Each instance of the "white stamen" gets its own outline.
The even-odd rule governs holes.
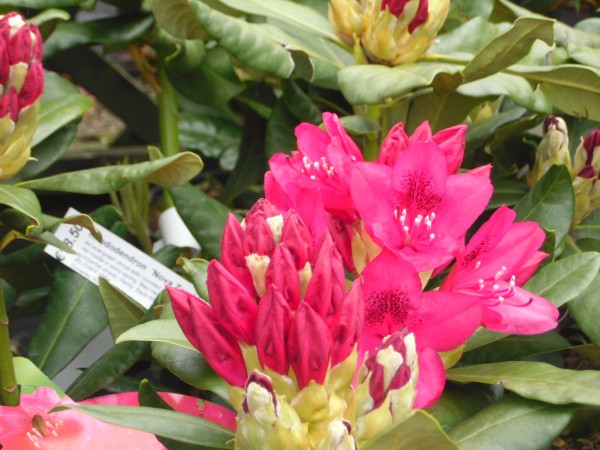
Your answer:
[[[311,175],[310,178],[312,180],[316,180],[316,176],[315,175]]]
[[[429,236],[429,240],[431,241],[435,239],[435,233],[431,233]]]
[[[313,165],[316,170],[319,170],[319,166],[320,166],[319,162],[314,162]]]
[[[499,296],[498,298],[499,302],[502,302],[506,299],[502,296]]]
[[[480,291],[484,289],[485,283],[483,279],[480,279],[478,280],[479,288]]]
[[[493,290],[494,292],[498,290],[499,289],[499,285],[498,284],[494,284],[493,286]]]
[[[479,269],[479,268],[481,265],[481,261],[477,261],[475,265],[475,269]]]
[[[415,225],[419,226],[422,220],[423,220],[423,216],[421,215],[417,215],[417,216],[414,220]]]
[[[404,226],[403,228],[404,232],[408,234],[410,228],[408,226]]]

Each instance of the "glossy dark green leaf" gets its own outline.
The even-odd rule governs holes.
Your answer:
[[[426,63],[422,62],[397,66],[393,68],[379,65],[355,65],[342,69],[337,76],[342,92],[349,102],[355,105],[360,104],[377,104],[382,103],[388,98],[394,98],[408,93],[416,89],[423,88],[434,85],[437,76],[442,75],[456,76],[461,77],[458,66],[442,63]],[[363,87],[369,85],[369,90]],[[461,82],[458,78],[456,85]]]
[[[565,406],[558,406],[512,396],[494,403],[465,421],[459,424],[450,432],[450,436],[455,440],[462,450],[503,449],[536,450],[545,449],[562,430],[566,427],[574,413],[574,408]]]
[[[283,80],[283,99],[287,108],[294,116],[297,120],[302,122],[319,123],[321,122],[321,112],[309,97],[294,80]]]
[[[461,363],[470,364],[488,363],[523,359],[530,356],[559,351],[569,348],[572,344],[555,331],[548,333],[530,336],[518,335],[511,335],[490,344],[469,352],[465,353],[461,359]]]
[[[524,195],[528,193],[527,185],[522,181],[503,179],[491,180],[494,187],[494,191],[491,199],[487,206],[488,209],[496,209],[503,205],[512,206],[519,202]]]
[[[270,37],[267,27],[263,24],[252,24],[222,13],[197,0],[190,0],[189,4],[196,20],[220,45],[242,62],[255,69],[283,78],[288,78],[294,69],[294,65],[291,55],[281,44]]]
[[[272,115],[268,120],[265,133],[265,147],[266,155],[269,157],[277,153],[287,153],[296,148],[296,141],[294,133],[295,127],[299,124],[298,120],[287,107],[285,102],[282,98],[276,104],[272,111]]]
[[[148,349],[150,345],[148,342],[125,342],[116,345],[111,348],[80,375],[67,390],[68,395],[75,401],[81,400],[89,397],[118,379],[138,361]]]
[[[180,216],[195,238],[200,244],[207,258],[218,258],[220,254],[220,242],[227,216],[230,211],[227,207],[215,199],[209,196],[205,193],[189,184],[170,188],[169,191],[174,201],[175,206]]]
[[[188,349],[195,350],[192,345],[185,336],[179,325],[175,319],[163,319],[159,320],[154,320],[132,327],[120,335],[116,340],[117,343],[132,341],[138,341],[165,342],[180,346]]]
[[[224,449],[233,448],[233,441],[234,433],[228,429],[209,421],[183,413],[161,409],[145,407],[101,405],[62,405],[53,409],[53,411],[72,409],[86,414],[108,423],[151,433],[167,438],[177,440],[185,443]]]
[[[174,36],[181,39],[202,39],[206,37],[206,33],[194,18],[191,8],[187,0],[166,0],[168,1],[152,2],[152,10],[159,26]]]
[[[429,51],[440,54],[449,54],[462,56],[466,63],[471,59],[473,55],[477,54],[497,36],[508,29],[510,25],[505,23],[495,24],[480,17],[475,17],[458,27],[446,33],[440,34]]]
[[[241,140],[241,129],[229,121],[221,118],[208,116],[204,114],[186,112],[179,115],[179,123],[180,143],[183,147],[200,151],[205,156],[211,158],[219,158],[226,149],[231,147],[238,148]]]
[[[406,122],[407,129],[411,130],[416,129],[423,121],[428,120],[433,131],[436,132],[454,125],[463,122],[472,109],[476,107],[482,100],[472,97],[468,97],[455,92],[443,94],[434,93],[421,95],[411,101],[410,112]]]
[[[106,310],[111,333],[114,339],[135,325],[144,314],[144,309],[121,291],[113,286],[105,279],[100,276],[99,283],[99,291]]]
[[[59,52],[77,46],[95,44],[100,44],[111,47],[125,47],[132,41],[138,38],[150,29],[154,22],[152,15],[126,15],[122,14],[114,17],[84,22],[78,22],[72,21],[60,23],[50,37],[44,44],[44,52],[46,57],[50,57]]]
[[[224,204],[228,205],[237,197],[246,191],[251,185],[261,183],[263,179],[266,165],[264,147],[265,145],[264,138],[266,130],[266,122],[257,114],[250,113],[246,115],[242,135],[242,140],[239,155],[234,169],[230,175],[219,198]]]
[[[467,341],[465,347],[464,351],[467,352],[484,346],[504,338],[509,335],[493,331],[480,327],[475,331]]]
[[[600,276],[596,275],[595,279],[593,280],[585,291],[578,295],[576,299],[569,303],[568,308],[583,332],[598,346],[600,346]]]
[[[404,420],[396,423],[374,436],[361,446],[362,449],[386,449],[407,450],[419,448],[427,448],[441,450],[459,450],[456,445],[441,428],[434,418],[422,410],[415,410]]]
[[[95,285],[76,273],[65,267],[59,267],[54,271],[49,303],[42,322],[37,328],[29,345],[29,358],[45,373],[52,378],[56,375],[101,331],[107,326],[107,318],[98,289]]]
[[[572,234],[578,239],[587,238],[600,239],[600,208],[593,211],[585,218],[572,230]]]
[[[126,165],[120,165],[95,168],[71,172],[23,182],[19,184],[30,189],[56,191],[95,195],[113,192],[129,183],[142,179],[159,185],[168,187],[184,183],[200,172],[204,166],[198,155],[188,152],[184,152],[171,156],[152,161]]]
[[[564,304],[573,300],[583,293],[593,281],[600,268],[600,254],[593,252],[587,252],[585,253],[575,254],[553,262],[543,267],[524,285],[525,289],[549,300],[557,306],[561,306]]]
[[[447,380],[462,382],[475,382],[489,384],[499,384],[523,397],[555,404],[562,404],[577,403],[600,406],[600,372],[592,370],[578,371],[558,368],[549,364],[538,362],[509,361],[505,362],[482,364],[449,369],[447,373]]]
[[[554,43],[553,20],[524,17],[516,20],[511,28],[491,42],[467,64],[463,72],[466,81],[472,81],[496,73],[517,62],[526,56],[534,42],[539,39],[550,45]]]
[[[514,208],[517,213],[517,221],[524,221],[532,220],[537,222],[544,228],[555,231],[557,246],[564,239],[570,228],[574,212],[575,202],[572,186],[571,176],[565,166],[558,166],[554,165],[548,171],[529,193],[520,200]]]

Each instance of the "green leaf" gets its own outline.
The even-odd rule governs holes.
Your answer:
[[[186,414],[167,410],[146,407],[95,405],[61,405],[51,410],[54,412],[69,409],[81,412],[108,423],[150,433],[167,438],[190,444],[226,449],[233,448],[234,433],[228,429],[209,421]]]
[[[573,116],[587,118],[600,122],[600,69],[578,65],[562,65],[560,66],[533,67],[525,66],[514,66],[510,67],[511,72],[540,84],[540,90],[553,106]]]
[[[217,374],[213,370],[201,354],[197,351],[186,348],[173,344],[162,342],[153,342],[151,346],[152,350],[152,356],[164,367],[176,376],[185,382],[196,388],[212,392],[227,401],[229,400],[228,387],[227,383]]]
[[[294,116],[297,120],[301,122],[320,123],[321,119],[321,112],[308,96],[294,80],[283,80],[283,99],[287,108]]]
[[[530,356],[554,352],[566,349],[571,347],[570,343],[558,333],[553,331],[553,332],[530,336],[516,335],[511,335],[490,344],[464,354],[460,363],[467,364],[489,363],[522,359]]]
[[[364,116],[354,115],[340,117],[340,121],[347,132],[351,134],[358,135],[365,135],[379,132],[381,129],[380,125],[375,121],[369,118]]]
[[[557,306],[561,306],[582,294],[594,279],[600,268],[600,254],[593,252],[587,252],[572,255],[551,263],[543,267],[524,285],[524,289],[549,300]]]
[[[41,207],[35,194],[30,190],[11,185],[1,184],[0,187],[0,204],[8,206],[27,216],[30,220],[30,225],[31,229],[39,227],[42,221],[42,216]]]
[[[197,258],[193,259],[181,258],[180,261],[184,269],[189,275],[196,291],[201,298],[208,302],[209,300],[209,296],[206,282],[207,276],[208,261],[206,260]]]
[[[221,238],[229,210],[226,206],[205,193],[189,184],[170,188],[169,191],[173,199],[177,211],[192,234],[200,244],[207,258],[219,258],[220,252]]]
[[[55,73],[51,72],[45,72],[45,88],[40,111],[39,123],[32,141],[32,148],[37,145],[67,124],[80,117],[93,105],[92,99],[87,96],[80,93],[76,87]]]
[[[481,103],[481,99],[462,95],[457,92],[453,92],[445,94],[438,94],[434,92],[432,93],[418,96],[411,100],[410,109],[410,113],[406,122],[406,128],[409,130],[415,130],[423,121],[428,120],[433,131],[436,132],[462,122],[475,107]]]
[[[186,112],[179,115],[179,130],[180,142],[182,146],[187,148],[201,151],[204,156],[211,158],[219,158],[227,148],[238,148],[242,137],[240,128],[229,121],[216,117],[211,117],[201,113],[194,113]]]
[[[503,392],[503,388],[499,386],[493,386],[478,384],[469,384],[447,383],[441,396],[432,407],[427,408],[427,412],[430,414],[439,422],[443,429],[447,432],[482,409],[502,396]]]
[[[144,309],[135,302],[120,290],[114,287],[105,279],[101,277],[99,279],[99,291],[105,307],[112,336],[115,339],[124,332],[134,326],[144,314]]]
[[[87,398],[117,380],[135,364],[144,354],[149,348],[149,342],[125,342],[113,346],[79,376],[71,385],[66,392],[73,400],[78,401]]]
[[[457,66],[451,64],[422,62],[397,66],[393,68],[379,65],[355,65],[342,69],[338,74],[338,81],[342,92],[349,102],[355,105],[360,104],[377,104],[382,103],[388,98],[392,98],[407,94],[416,89],[427,87],[433,84],[435,88],[436,77],[442,75],[454,77],[456,86],[461,82],[462,77]],[[369,85],[369,90],[363,87]]]
[[[420,448],[425,449],[448,450],[458,450],[457,446],[446,434],[441,428],[434,418],[422,410],[415,410],[404,420],[396,423],[374,436],[360,447],[365,450],[372,449],[382,449],[409,450]]]
[[[504,338],[509,335],[493,331],[480,327],[473,333],[466,343],[464,351],[467,352],[484,346]]]
[[[511,361],[496,363],[482,364],[449,369],[447,373],[447,380],[462,382],[475,382],[489,384],[499,384],[523,397],[555,404],[562,404],[577,403],[600,406],[600,372],[592,370],[578,371],[558,368],[549,364],[538,362]]]
[[[64,8],[76,6],[82,4],[87,0],[0,0],[0,6],[6,6],[15,8],[29,8],[36,9],[59,8]]]
[[[175,37],[182,39],[202,39],[206,37],[206,33],[194,18],[188,0],[163,0],[159,1],[154,1],[151,3],[154,16],[159,26]]]
[[[95,285],[76,273],[65,267],[59,267],[54,271],[49,303],[42,322],[37,328],[29,345],[29,358],[50,377],[54,377],[75,358],[90,341],[107,326],[107,319],[98,289]]]
[[[600,239],[600,208],[593,211],[582,221],[573,229],[572,233],[577,239],[588,238]]]
[[[600,276],[596,275],[595,279],[589,285],[587,289],[568,305],[569,310],[575,319],[582,331],[598,346],[600,346]]]
[[[77,132],[77,121],[73,121],[66,124],[46,138],[32,149],[32,156],[36,160],[30,160],[12,180],[17,181],[25,179],[30,179],[44,171],[60,159],[74,139]]]
[[[129,341],[137,341],[166,342],[196,351],[192,344],[189,342],[175,319],[161,319],[159,320],[154,320],[132,327],[119,336],[115,342],[118,343]]]
[[[288,152],[296,147],[296,140],[294,134],[294,129],[299,123],[297,119],[288,108],[284,99],[279,99],[273,109],[266,126],[264,144],[267,158],[277,153]]]
[[[481,98],[482,97],[509,96],[517,105],[538,112],[548,114],[552,112],[552,104],[540,91],[535,89],[527,80],[520,76],[506,73],[498,73],[493,75],[461,85],[456,91],[462,95]]]
[[[556,406],[512,396],[494,403],[465,421],[459,424],[450,432],[450,436],[455,440],[462,450],[503,449],[536,450],[547,448],[556,436],[566,427],[574,413],[573,407]]]
[[[323,16],[313,9],[291,1],[281,0],[220,0],[225,4],[230,7],[249,14],[256,15],[260,15],[280,20],[285,24],[301,28],[313,38],[319,36],[329,39],[335,42],[339,42],[339,40],[333,31],[329,21]]]
[[[503,179],[492,180],[494,187],[494,192],[491,199],[486,208],[489,209],[496,209],[504,205],[512,206],[519,202],[522,197],[529,192],[525,183],[521,181]]]
[[[20,391],[27,394],[32,393],[39,387],[44,386],[52,387],[62,398],[65,394],[57,384],[56,384],[28,359],[23,357],[14,357],[13,361],[17,382],[20,386]]]
[[[475,17],[460,26],[446,33],[440,34],[435,42],[430,49],[430,53],[458,56],[465,60],[466,63],[471,60],[474,55],[480,52],[497,36],[508,29],[511,25],[504,23],[494,24],[480,17]]]
[[[169,187],[184,183],[192,178],[202,170],[203,164],[198,156],[189,152],[183,152],[172,156],[151,161],[134,164],[103,167],[81,170],[23,182],[19,184],[30,189],[56,191],[94,195],[103,194],[115,191],[132,182],[143,179],[161,186]]]
[[[293,73],[294,65],[291,55],[280,43],[273,40],[270,36],[265,24],[252,24],[224,14],[213,9],[198,0],[189,0],[189,4],[196,20],[220,45],[242,62],[255,69],[266,72],[281,78],[287,78]]]
[[[529,193],[522,198],[514,208],[517,214],[517,221],[525,221],[532,220],[538,222],[543,228],[556,231],[556,245],[560,244],[569,231],[573,217],[575,205],[571,176],[564,165],[558,166],[554,165],[548,171]]]
[[[527,55],[534,42],[539,39],[550,45],[554,43],[553,20],[524,17],[516,20],[511,28],[491,42],[472,59],[462,72],[466,81],[471,81],[494,74],[517,62]]]
[[[112,47],[124,47],[148,31],[154,23],[152,15],[128,14],[123,14],[114,17],[84,22],[69,21],[58,24],[54,32],[44,43],[44,56],[48,58],[61,51],[78,46],[96,44]]]

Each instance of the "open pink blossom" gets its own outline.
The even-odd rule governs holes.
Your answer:
[[[473,236],[467,245],[458,252],[457,261],[442,286],[442,290],[466,293],[479,299],[482,307],[482,326],[495,331],[518,334],[532,334],[541,333],[555,328],[557,324],[558,310],[552,303],[521,288],[535,270],[546,254],[538,251],[545,238],[545,234],[536,222],[514,222],[516,213],[504,205],[494,213],[491,217]]]
[[[41,387],[31,394],[22,394],[19,407],[0,406],[0,442],[3,450],[58,450],[69,449],[104,450],[161,450],[166,449],[153,434],[109,424],[82,413],[72,410],[64,410],[49,414],[48,411],[60,404],[75,404],[69,397],[62,398],[50,387]],[[235,430],[235,413],[213,404],[208,407],[209,413],[204,413],[207,403],[198,408],[198,399],[178,394],[160,393],[161,397],[178,411],[200,416]],[[117,405],[138,406],[137,392],[102,396],[79,403],[83,405]]]
[[[414,334],[417,348],[419,367],[419,376],[415,407],[426,407],[432,404],[442,392],[445,380],[444,368],[441,360],[437,353],[451,350],[465,342],[478,326],[481,318],[481,310],[477,300],[462,294],[433,291],[422,292],[421,281],[413,266],[391,251],[384,250],[361,272],[364,279],[365,313],[363,335],[360,346],[362,353],[375,349],[384,337],[405,327]]]
[[[381,164],[369,163],[358,163],[352,175],[352,194],[355,204],[369,234],[378,245],[389,248],[413,264],[418,271],[430,270],[447,263],[453,258],[467,230],[484,209],[491,196],[492,188],[489,177],[490,166],[485,166],[462,174],[448,174],[446,157],[438,144],[430,141],[414,143],[397,156],[393,167]]]
[[[326,131],[312,124],[304,123],[296,127],[296,133],[298,149],[289,156],[279,152],[269,160],[270,170],[265,179],[265,187],[266,197],[282,210],[297,208],[296,199],[301,191],[316,188],[326,211],[349,223],[355,220],[356,214],[350,191],[350,176],[354,163],[364,160],[360,150],[345,131],[339,119],[335,114],[323,113],[323,120]]]

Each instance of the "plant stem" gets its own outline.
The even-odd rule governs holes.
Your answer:
[[[366,135],[365,138],[364,159],[367,161],[373,161],[378,156],[379,150],[379,132],[375,132]],[[377,123],[381,125],[381,109],[382,109],[380,105],[367,105],[367,116],[372,120]]]
[[[160,140],[161,150],[164,156],[171,156],[180,153],[178,123],[178,110],[175,91],[173,86],[168,78],[163,58],[159,56],[158,65],[158,78],[161,90],[158,94],[159,126]],[[167,208],[173,207],[173,201],[165,190],[165,201]]]
[[[12,350],[11,351],[9,332],[9,322],[5,304],[3,291],[0,285],[0,400],[2,404],[8,406],[17,406],[19,403],[19,391],[14,368]]]

